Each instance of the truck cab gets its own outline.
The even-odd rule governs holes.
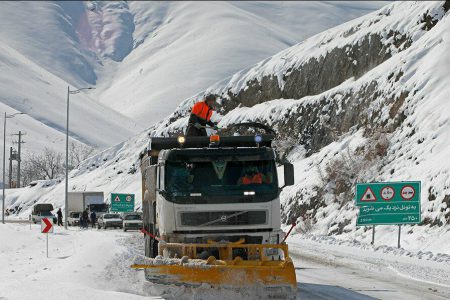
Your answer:
[[[142,186],[143,199],[144,229],[168,243],[205,243],[209,241],[232,242],[244,241],[253,244],[277,244],[285,237],[281,228],[279,186],[275,151],[271,147],[272,135],[255,135],[255,136],[207,137],[152,138],[148,149],[141,154]],[[149,257],[154,257],[158,254],[157,247],[158,240],[146,235],[145,254]],[[288,163],[284,165],[284,186],[293,184],[293,166]]]

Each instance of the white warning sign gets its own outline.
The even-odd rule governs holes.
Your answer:
[[[401,197],[405,200],[410,200],[414,197],[415,193],[415,189],[412,186],[408,185],[406,186],[404,186],[401,190]]]
[[[393,187],[389,186],[382,187],[380,195],[383,200],[388,201],[392,200],[393,199],[395,195],[395,191]]]
[[[120,202],[121,201],[119,196],[116,196],[114,200],[116,202]]]
[[[364,193],[360,201],[365,202],[372,202],[377,200],[373,191],[369,186]]]

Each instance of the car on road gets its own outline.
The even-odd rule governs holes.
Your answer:
[[[71,226],[78,226],[79,224],[81,213],[82,212],[69,212],[68,221],[68,225]]]
[[[57,218],[50,212],[54,210],[54,209],[52,204],[47,203],[44,203],[40,204],[35,204],[32,211],[31,216],[31,221],[36,224],[36,223],[41,222],[42,218],[47,218],[53,221],[54,224],[58,223],[57,222]]]
[[[98,218],[97,228],[99,229],[102,228],[106,229],[109,227],[118,228],[122,228],[123,224],[123,221],[121,216],[117,213],[106,213]]]
[[[42,219],[47,218],[53,222],[55,225],[57,222],[57,217],[50,212],[48,211],[43,211],[45,212],[41,212],[32,215],[32,221],[34,224],[39,223],[40,223]]]
[[[139,230],[143,228],[143,223],[142,214],[138,213],[132,213],[125,215],[123,219],[123,231],[132,230]]]

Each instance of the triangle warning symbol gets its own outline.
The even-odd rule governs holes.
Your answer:
[[[119,196],[116,196],[114,200],[116,202],[120,202],[120,200]]]
[[[361,198],[360,201],[365,202],[371,201],[375,201],[377,200],[374,193],[370,187],[368,187]]]

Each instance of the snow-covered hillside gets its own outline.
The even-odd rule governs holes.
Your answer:
[[[338,190],[337,179],[330,176],[330,167],[343,160],[350,158],[345,163],[362,166],[351,180],[355,181],[388,180],[422,180],[422,211],[424,226],[407,226],[406,231],[422,243],[412,245],[418,250],[434,247],[426,238],[447,234],[450,214],[449,166],[450,141],[447,134],[450,129],[449,87],[446,83],[449,72],[447,66],[450,62],[449,4],[442,2],[404,2],[391,4],[376,12],[326,31],[257,64],[207,89],[223,97],[220,126],[245,121],[259,121],[273,126],[280,134],[277,141],[279,152],[296,165],[296,185],[285,190],[282,194],[284,220],[296,216],[300,223],[297,230],[310,234],[337,234],[352,239],[369,240],[369,233],[355,227],[355,212],[350,189]],[[70,190],[102,190],[107,194],[111,192],[135,192],[139,203],[140,173],[134,173],[138,153],[148,144],[147,132],[110,149],[84,162],[70,174]],[[48,187],[37,186],[8,191],[7,204],[21,206],[24,217],[29,213],[32,203],[28,195],[36,195],[33,200],[41,202],[53,202],[58,207],[63,205],[63,183]],[[170,117],[150,129],[150,135],[176,134],[184,129],[189,107],[203,92],[184,101]],[[382,142],[385,148],[374,154],[375,158],[360,159],[363,154]],[[384,241],[392,240],[392,228],[386,226],[377,231]],[[301,81],[310,77],[312,81]]]
[[[191,96],[235,72],[323,30],[357,17],[385,4],[380,2],[329,2],[325,3],[311,2],[201,2],[163,2],[159,3],[139,2],[129,2],[129,12],[134,18],[135,25],[133,49],[116,68],[112,79],[103,72],[99,80],[99,97],[102,102],[146,125],[153,124],[170,114],[183,99]]]
[[[58,130],[65,124],[60,121],[63,110],[64,89],[54,86],[52,80],[47,79],[46,71],[76,87],[96,85],[97,89],[88,93],[92,98],[145,126],[155,123],[173,111],[180,101],[194,94],[215,82],[239,70],[300,41],[312,34],[356,17],[381,6],[383,2],[327,2],[323,3],[303,2],[175,2],[79,1],[15,2],[0,2],[0,40],[5,48],[1,64],[9,66],[3,74],[2,81],[14,85],[0,87],[1,99],[16,109],[22,108],[20,101],[38,99],[39,105],[46,104],[61,113],[45,114],[45,108],[34,118]],[[111,145],[141,130],[128,120],[112,113],[103,106],[94,106],[92,102],[78,98],[85,108],[78,115],[74,109],[74,134],[77,138],[100,146]],[[101,124],[108,124],[102,137],[103,141],[91,140],[92,128],[78,132],[84,120],[79,118],[95,110],[104,111],[107,116],[101,120],[101,114],[96,116]],[[18,60],[17,55],[29,60],[19,67],[10,63]],[[20,74],[37,72],[34,76],[24,77]],[[25,78],[30,86],[22,88]],[[113,134],[109,136],[108,127]],[[36,71],[39,67],[45,70]]]
[[[223,97],[220,126],[243,122],[256,121],[271,125],[279,132],[279,149],[297,166],[297,184],[282,193],[284,220],[299,216],[302,230],[325,234],[343,233],[353,237],[355,233],[367,237],[363,229],[355,231],[356,211],[353,204],[352,185],[342,188],[332,174],[349,164],[349,181],[422,180],[422,215],[424,225],[441,226],[449,224],[450,214],[449,164],[450,142],[448,135],[450,128],[449,88],[447,84],[450,42],[449,27],[449,2],[393,3],[378,11],[315,36],[213,86],[207,90]],[[183,102],[175,113],[158,127],[156,133],[169,134],[181,131],[186,125],[189,107],[204,94],[200,94]],[[385,146],[375,159],[361,157],[361,152],[369,155],[370,147]],[[410,232],[423,230],[412,227]]]
[[[48,143],[50,148],[53,141],[65,133],[67,88],[68,83],[41,67],[7,45],[0,44],[0,91],[2,106],[6,106],[4,111],[11,112],[15,111],[26,113],[27,117],[21,116],[16,118],[15,122],[19,125],[14,129],[28,132],[30,144],[26,146],[37,153],[41,148],[36,144]],[[142,128],[126,117],[98,103],[87,93],[82,92],[71,96],[70,109],[71,120],[70,125],[71,136],[81,142],[95,147],[104,148],[123,140]],[[54,149],[62,151],[65,143],[61,143],[59,148],[56,144]],[[34,123],[27,122],[29,118],[34,119]],[[38,124],[42,125],[39,129],[35,128]],[[12,133],[9,129],[7,133]]]

